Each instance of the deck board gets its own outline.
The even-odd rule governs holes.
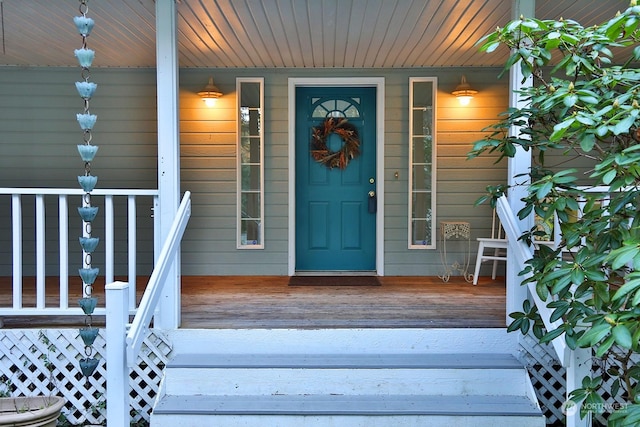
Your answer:
[[[493,280],[481,276],[478,286],[474,286],[458,277],[452,277],[448,283],[434,277],[416,277],[406,276],[380,277],[381,286],[288,286],[288,276],[182,276],[182,328],[206,329],[230,328],[427,328],[504,327],[506,301],[504,279]],[[77,327],[79,319],[73,316],[37,319],[16,316],[3,318],[6,328]],[[10,306],[10,278],[0,278],[0,306]],[[58,303],[54,285],[47,285],[51,292],[46,301]],[[80,292],[78,285],[72,287],[70,300],[75,301]],[[94,293],[99,299],[104,297],[98,281]],[[32,298],[31,287],[25,286],[26,299]],[[104,325],[104,319],[96,316],[93,324]],[[145,278],[140,278],[139,283],[144,283]]]

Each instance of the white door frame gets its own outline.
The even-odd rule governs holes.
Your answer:
[[[339,86],[362,87],[376,87],[376,187],[378,203],[376,217],[376,273],[380,276],[384,275],[384,167],[384,119],[385,81],[383,77],[361,77],[357,78],[288,78],[288,132],[289,136],[288,165],[288,176],[289,180],[288,193],[289,208],[288,213],[289,217],[288,240],[288,276],[294,276],[296,261],[295,257],[296,249],[296,224],[295,209],[296,205],[295,190],[295,129],[296,119],[295,115],[296,107],[295,103],[296,99],[295,93],[298,86]]]

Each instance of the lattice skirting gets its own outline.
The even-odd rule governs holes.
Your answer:
[[[550,346],[539,344],[534,336],[528,335],[521,339],[521,358],[527,367],[529,373],[539,401],[547,420],[547,425],[554,426],[565,426],[564,420],[563,405],[566,399],[566,381],[565,370],[556,359],[554,350]],[[606,419],[609,412],[608,407],[611,411],[624,405],[625,401],[613,399],[610,393],[605,392],[603,396],[606,404],[603,412],[595,416],[593,420],[593,427],[608,425]],[[595,361],[592,367],[592,377],[602,376],[605,380],[604,390],[611,390],[612,383],[609,379],[606,366],[599,366]]]
[[[526,366],[528,371],[537,396],[545,416],[547,425],[558,426],[564,425],[564,415],[562,411],[562,407],[566,399],[566,391],[565,370],[559,362],[554,358],[554,350],[549,346],[539,344],[536,338],[530,335],[526,335],[520,340],[521,350],[521,360]]]
[[[105,420],[106,367],[104,359],[106,351],[103,330],[95,341],[96,357],[102,360],[93,376],[87,380],[80,372],[77,360],[84,357],[84,345],[76,329],[57,329],[39,330],[35,329],[7,330],[0,329],[0,392],[7,391],[14,395],[58,394],[64,396],[67,402],[64,412],[70,423],[79,425],[90,424],[103,424]],[[564,425],[562,409],[566,393],[565,371],[556,359],[552,347],[540,345],[534,337],[526,336],[521,339],[520,359],[526,365],[547,420],[547,425],[558,426]],[[159,330],[152,330],[145,340],[136,366],[130,373],[130,395],[133,421],[148,420],[158,390],[164,367],[172,352],[172,346],[167,337]],[[594,419],[594,426],[606,424],[606,413]],[[594,366],[593,376],[603,375],[602,367]],[[622,403],[609,398],[606,403],[613,405]]]
[[[64,396],[67,402],[63,411],[70,423],[79,425],[90,424],[103,424],[105,420],[106,365],[105,360],[106,350],[103,329],[95,342],[96,357],[101,361],[93,377],[87,379],[81,374],[77,360],[84,357],[84,345],[76,329],[58,329],[42,330],[22,329],[20,330],[0,330],[0,391],[7,391],[16,396],[22,395],[55,394]],[[154,330],[145,339],[137,365],[130,373],[132,420],[137,421],[144,419],[148,420],[154,399],[157,394],[164,367],[171,352],[171,346],[167,338],[160,331]]]

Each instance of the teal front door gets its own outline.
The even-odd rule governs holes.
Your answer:
[[[376,122],[376,87],[297,87],[296,95],[296,271],[374,271],[376,266]],[[326,142],[326,150],[320,149],[318,142]]]

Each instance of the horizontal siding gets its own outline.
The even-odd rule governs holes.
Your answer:
[[[83,111],[83,103],[75,88],[75,82],[82,80],[79,69],[47,68],[40,69],[2,68],[0,72],[0,187],[47,187],[78,188],[77,176],[84,174],[84,165],[75,146],[83,143],[83,136],[76,119],[76,114]],[[100,146],[92,165],[92,174],[98,176],[98,188],[157,188],[157,139],[155,103],[155,70],[135,70],[101,69],[92,73],[90,80],[99,84],[89,110],[98,117],[93,133],[92,144]],[[142,275],[150,273],[153,259],[153,222],[151,218],[151,198],[138,201],[137,220],[139,225],[138,240],[138,273]],[[47,198],[46,233],[46,275],[58,275],[57,247],[58,235],[57,198]],[[0,275],[12,274],[10,198],[2,195],[0,202]],[[115,198],[116,224],[115,259],[118,265],[116,275],[127,274],[126,200]],[[23,197],[23,210],[25,217],[23,222],[25,275],[34,275],[33,201],[28,197]],[[81,254],[78,239],[82,229],[75,207],[80,205],[79,199],[69,199],[70,221],[69,227],[70,271],[74,271],[81,266]],[[102,240],[93,258],[93,266],[104,268],[104,244]],[[104,237],[103,218],[100,214],[94,224],[93,236]],[[94,205],[100,205],[100,201],[94,199]]]
[[[380,76],[385,78],[385,271],[387,275],[434,275],[443,273],[438,250],[411,250],[407,249],[408,80],[410,76],[438,76],[437,195],[437,220],[460,220],[472,223],[473,238],[488,234],[491,212],[487,206],[474,207],[475,200],[483,194],[487,185],[506,181],[506,163],[494,164],[495,158],[465,159],[473,143],[483,136],[482,129],[496,121],[498,114],[507,108],[507,80],[497,80],[498,69],[466,71],[470,84],[480,92],[468,107],[460,107],[450,93],[459,82],[462,69],[402,69],[384,70],[302,69],[281,70],[183,69],[180,74],[181,188],[193,192],[193,212],[183,245],[183,275],[246,274],[283,275],[287,273],[288,247],[288,113],[287,94],[289,77],[337,77]],[[79,77],[79,70],[59,69],[4,69],[0,73],[0,186],[46,186],[77,187],[75,175],[83,171],[75,147],[82,139],[74,116],[82,107],[73,85]],[[157,185],[155,99],[155,72],[151,70],[98,69],[91,78],[100,85],[91,104],[92,113],[99,115],[93,141],[101,147],[92,167],[102,188],[152,188]],[[237,250],[235,238],[236,186],[236,121],[235,78],[240,77],[265,77],[265,250]],[[197,93],[205,84],[211,74],[224,94],[213,108],[206,108]],[[460,258],[464,248],[454,243],[449,250],[450,259]],[[11,238],[4,220],[0,230],[2,239]],[[2,220],[6,219],[7,210],[2,208]],[[4,271],[10,262],[2,261]]]

